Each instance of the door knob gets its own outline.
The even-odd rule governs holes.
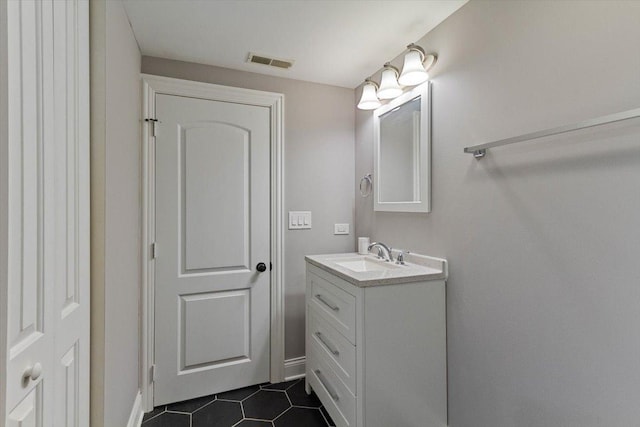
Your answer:
[[[262,262],[261,262],[257,264],[256,268],[258,272],[262,272],[266,271],[266,264]]]
[[[36,381],[41,375],[42,373],[42,366],[40,363],[36,362],[33,366],[29,367],[24,371],[23,376],[23,380],[27,381],[30,380]]]

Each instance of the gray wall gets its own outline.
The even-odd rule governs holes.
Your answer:
[[[140,184],[140,122],[141,118],[140,77],[141,56],[122,3],[118,1],[91,1],[92,133],[92,341],[92,401],[91,426],[119,427],[127,424],[139,387],[140,261],[140,223],[141,207]]]
[[[448,358],[450,426],[455,427],[572,426],[581,427],[638,425],[640,418],[640,233],[640,120],[494,149],[481,162],[462,152],[465,146],[640,107],[640,2],[602,1],[579,2],[471,1],[417,43],[440,55],[433,72],[433,211],[429,214],[374,213],[371,199],[356,198],[356,233],[414,251],[447,258],[451,263],[448,287]],[[356,179],[372,169],[372,113],[358,111],[356,118]]]
[[[304,294],[305,290],[304,267],[304,256],[308,254],[353,251],[355,247],[354,233],[344,236],[333,236],[333,223],[350,223],[353,227],[354,205],[354,123],[353,90],[331,86],[274,77],[204,65],[151,57],[142,57],[142,72],[157,75],[280,93],[285,94],[285,210],[311,210],[312,216],[312,230],[286,230],[285,238],[285,357],[289,359],[304,355]]]

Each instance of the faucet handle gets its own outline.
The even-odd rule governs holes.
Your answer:
[[[404,253],[405,254],[409,253],[409,251],[400,250],[398,256],[397,254],[396,264],[403,265],[405,265],[404,257]]]
[[[384,252],[382,248],[380,247],[378,247],[378,253],[377,257],[380,259],[384,259],[385,258],[384,256]]]

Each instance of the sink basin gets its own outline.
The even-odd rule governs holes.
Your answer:
[[[339,254],[309,255],[305,257],[307,262],[359,287],[363,287],[383,285],[390,285],[413,282],[443,279],[447,279],[447,260],[411,253],[405,253],[405,265],[399,265],[379,259],[372,254],[364,255],[353,253]],[[393,257],[398,256],[396,250]]]
[[[398,266],[392,263],[379,260],[366,256],[356,257],[351,258],[334,260],[335,264],[355,272],[384,271],[398,268]]]

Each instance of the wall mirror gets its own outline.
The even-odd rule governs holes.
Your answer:
[[[409,212],[430,212],[430,145],[430,84],[428,82],[409,91],[374,111],[374,211]]]

